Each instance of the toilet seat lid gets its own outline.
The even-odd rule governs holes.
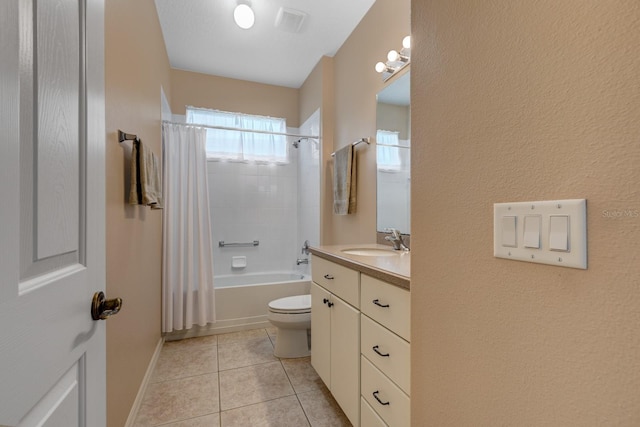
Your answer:
[[[270,310],[276,312],[294,313],[305,312],[310,312],[311,308],[311,294],[301,295],[293,296],[282,298],[272,301],[268,305]]]

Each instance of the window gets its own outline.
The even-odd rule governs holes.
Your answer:
[[[226,160],[233,161],[284,164],[289,163],[286,135],[275,135],[271,133],[260,133],[208,128],[206,148],[208,159]],[[258,130],[267,132],[286,133],[286,120],[281,118],[275,118],[212,110],[187,108],[187,123],[252,130]]]
[[[393,171],[393,172],[401,170],[402,163],[400,155],[400,149],[404,147],[399,145],[399,132],[381,130],[377,130],[376,136],[377,150],[377,169],[383,171]]]

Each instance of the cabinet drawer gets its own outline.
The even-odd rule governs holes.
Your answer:
[[[406,290],[371,277],[366,275],[362,274],[361,279],[361,301],[360,305],[361,311],[371,318],[402,337],[406,340],[410,342],[410,293]]]
[[[397,385],[408,395],[410,395],[410,344],[401,338],[364,315],[361,315],[361,353]]]
[[[338,296],[358,309],[360,301],[359,292],[360,273],[356,271],[327,260],[316,256],[312,256],[312,280],[332,293]]]
[[[410,426],[410,398],[405,394],[364,357],[361,358],[361,392],[362,396],[367,402],[388,426],[399,427]]]
[[[364,398],[361,398],[361,427],[388,427],[386,423],[381,419],[369,405]]]

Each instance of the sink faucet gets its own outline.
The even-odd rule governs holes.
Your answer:
[[[392,234],[385,236],[385,240],[390,241],[393,245],[393,250],[398,250],[409,251],[409,248],[405,244],[402,237],[401,233],[397,229],[393,228],[389,228],[384,230]]]

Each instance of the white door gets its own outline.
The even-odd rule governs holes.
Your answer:
[[[90,312],[93,292],[104,290],[105,271],[104,200],[104,0],[1,0],[0,5],[0,425],[64,427],[105,425],[105,322],[93,321]]]

